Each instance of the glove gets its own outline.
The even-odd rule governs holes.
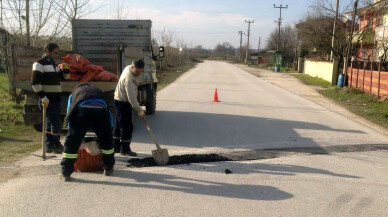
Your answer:
[[[42,110],[43,110],[42,103],[42,99],[43,98],[39,97],[38,104],[39,109]]]
[[[49,99],[45,96],[44,97],[40,97],[38,101],[38,106],[40,110],[43,110],[43,106],[42,103],[48,104],[47,105],[47,107],[49,103]]]
[[[63,64],[59,64],[58,66],[63,74],[63,78],[66,80],[70,79],[70,65],[66,63],[61,63]]]
[[[138,113],[139,117],[143,119],[145,116],[145,115],[144,111],[142,111]]]
[[[65,71],[63,70],[69,70],[70,69],[70,65],[66,63],[61,63],[63,64],[59,64],[58,66],[61,70]]]

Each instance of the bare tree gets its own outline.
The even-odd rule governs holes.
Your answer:
[[[90,5],[91,0],[56,0],[56,9],[58,14],[59,14],[57,22],[61,28],[56,29],[56,34],[52,34],[49,40],[53,40],[55,36],[59,34],[68,37],[62,37],[71,45],[71,37],[70,37],[72,29],[72,20],[82,18],[97,11],[98,9],[102,7],[102,4],[98,5],[94,8]]]
[[[0,57],[7,74],[9,83],[9,93],[17,100],[16,88],[14,84],[14,78],[13,73],[11,70],[9,56],[11,56],[11,44],[22,45],[30,45],[34,47],[41,47],[49,41],[62,41],[63,39],[68,40],[70,39],[69,34],[71,30],[71,20],[85,15],[92,12],[88,4],[89,4],[90,0],[32,0],[28,1],[22,0],[9,0],[5,1],[1,0],[2,17],[2,27],[8,31],[10,36],[6,42],[0,45]],[[29,9],[29,16],[26,17],[27,11]],[[30,23],[29,29],[25,27]],[[67,45],[72,43],[63,43]],[[26,2],[29,3],[27,8]]]
[[[6,30],[0,29],[0,63],[3,67],[8,78],[8,91],[12,98],[18,102],[18,100],[15,83],[13,82],[14,80],[14,76],[12,72],[11,71],[11,59],[9,58],[11,54],[11,50],[10,35]]]
[[[174,33],[172,31],[166,30],[164,27],[163,30],[157,32],[158,36],[158,43],[166,47],[170,47],[171,46],[173,41],[174,41]]]
[[[172,54],[173,49],[172,44],[174,40],[174,34],[172,31],[166,30],[164,27],[163,30],[159,31],[157,31],[158,36],[157,37],[158,44],[165,47],[165,56],[164,61],[167,66],[170,65]]]
[[[315,16],[322,17],[331,17],[331,18],[335,16],[336,8],[336,1],[334,0],[314,0],[309,6],[311,10],[315,15]],[[352,10],[352,8],[354,0],[341,0],[340,3],[339,8],[339,12],[338,10],[339,15],[344,17],[344,15]],[[373,4],[374,0],[360,0],[359,3],[361,7]]]
[[[112,6],[112,9],[114,13],[114,19],[121,20],[126,19],[127,17],[127,13],[125,11],[125,1],[123,0],[114,0],[114,2]]]
[[[71,19],[80,18],[93,12],[98,9],[93,9],[90,5],[91,0],[30,0],[29,8],[26,4],[24,0],[9,0],[4,2],[4,6],[6,9],[3,14],[2,12],[4,28],[8,30],[13,35],[15,40],[12,42],[23,45],[30,44],[34,47],[40,47],[48,41],[52,41],[61,37],[69,37],[71,30]],[[26,14],[28,8],[29,10],[29,22],[26,22]],[[30,28],[25,27],[30,22]],[[27,33],[27,29],[30,31]]]
[[[234,56],[236,55],[237,49],[234,47],[228,42],[223,42],[225,43],[217,44],[217,45],[214,49],[214,55],[223,57]]]
[[[296,29],[293,27],[288,25],[281,28],[280,49],[283,53],[284,63],[285,61],[286,65],[291,65],[295,58],[295,50],[297,47],[297,36]],[[277,28],[273,31],[272,31],[267,39],[266,44],[266,49],[269,50],[277,50],[278,40],[279,31]]]

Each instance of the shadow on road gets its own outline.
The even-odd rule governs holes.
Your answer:
[[[311,138],[302,137],[297,131],[299,129],[316,131],[316,134],[320,134],[323,138],[327,137],[328,132],[334,132],[343,135],[348,133],[350,137],[357,134],[365,134],[365,132],[347,129],[335,129],[321,124],[315,123],[304,122],[236,115],[170,111],[157,111],[156,115],[148,117],[152,127],[159,141],[162,145],[171,146],[196,148],[211,147],[234,149],[242,148],[251,149],[277,148],[298,147],[317,147],[321,146]],[[135,127],[136,127],[132,141],[142,143],[152,143],[149,136],[146,131],[143,123],[139,119],[135,119]],[[311,135],[315,136],[313,132]]]
[[[100,181],[77,179],[73,179],[74,182],[89,184],[95,184],[112,186],[129,187],[144,188],[182,192],[192,194],[206,195],[222,197],[255,200],[285,200],[293,197],[293,195],[275,187],[262,185],[255,185],[233,184],[185,178],[172,175],[163,175],[152,173],[138,172],[126,170],[119,170],[115,172],[114,176],[130,180],[127,182],[116,182]]]
[[[174,167],[172,168],[187,170],[192,170],[210,172],[219,173],[224,172],[225,169],[230,169],[235,174],[253,174],[257,173],[273,175],[288,176],[295,176],[299,174],[314,174],[330,176],[335,177],[348,178],[359,179],[363,177],[334,173],[334,172],[322,169],[303,166],[293,165],[277,164],[255,163],[242,163],[234,161],[233,162],[221,163],[217,164],[197,165]]]

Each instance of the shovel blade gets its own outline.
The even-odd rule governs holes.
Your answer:
[[[152,155],[154,160],[157,165],[162,166],[167,165],[169,161],[169,157],[168,150],[166,149],[157,149],[152,151]]]

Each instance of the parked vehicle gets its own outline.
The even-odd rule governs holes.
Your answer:
[[[124,68],[138,58],[143,58],[145,62],[144,73],[136,79],[139,84],[138,91],[139,89],[138,98],[141,105],[146,107],[146,114],[154,114],[156,109],[156,98],[157,82],[155,61],[162,60],[164,56],[164,48],[160,47],[157,56],[153,51],[153,47],[151,43],[151,34],[152,20],[93,20],[75,19],[72,23],[72,39],[73,51],[63,52],[59,55],[62,57],[69,53],[74,53],[79,54],[87,58],[91,63],[102,66],[107,70],[115,73],[119,76]],[[38,97],[34,92],[30,84],[32,64],[43,54],[43,49],[20,46],[12,46],[11,69],[15,78],[15,84],[25,95],[25,102],[23,116],[26,125],[33,125],[36,130],[40,130],[42,125],[42,115],[37,105],[38,101]],[[117,82],[101,82],[91,81],[90,83],[104,91],[111,110],[113,106],[113,95]],[[61,81],[62,93],[62,115],[65,116],[68,97],[72,91],[79,82],[77,81]],[[64,61],[61,59],[56,59],[57,64]]]

